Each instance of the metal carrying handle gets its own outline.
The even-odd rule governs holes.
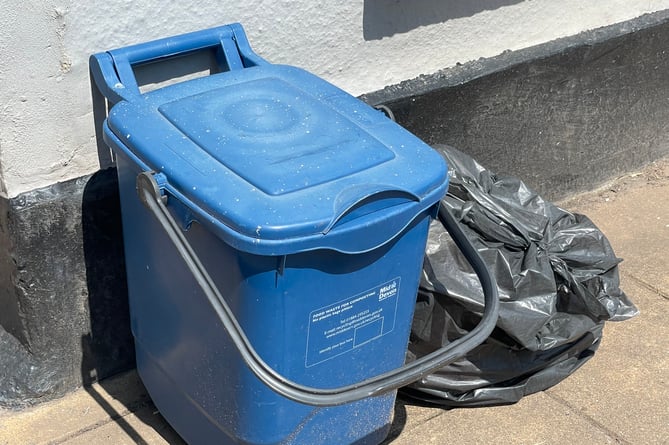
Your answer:
[[[151,172],[143,172],[137,176],[137,189],[141,202],[151,211],[165,231],[204,293],[249,369],[265,384],[279,394],[294,401],[313,406],[334,406],[384,394],[409,384],[458,359],[486,340],[494,328],[498,317],[499,307],[497,288],[487,267],[475,248],[469,241],[449,212],[442,206],[439,211],[439,218],[476,273],[482,285],[485,306],[481,321],[474,330],[446,346],[404,366],[354,384],[332,389],[324,389],[305,386],[292,381],[278,373],[262,360],[251,344],[240,325],[210,276],[165,205],[160,188]]]
[[[253,52],[241,25],[236,23],[218,27],[152,41],[92,55],[89,61],[89,65],[92,78],[102,94],[113,104],[123,100],[130,100],[141,95],[133,70],[134,66],[174,57],[202,50],[217,48],[221,49],[224,60],[219,60],[219,65],[225,65],[227,69],[232,70],[267,64],[265,60]]]

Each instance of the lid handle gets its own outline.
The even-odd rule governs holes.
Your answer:
[[[383,184],[365,184],[363,185],[356,185],[345,189],[336,197],[334,205],[333,218],[322,233],[326,234],[336,227],[354,219],[364,216],[382,209],[408,203],[413,203],[420,202],[420,198],[411,192],[396,187]]]
[[[222,70],[235,70],[269,63],[253,52],[241,25],[236,23],[214,28],[156,40],[92,55],[89,62],[91,76],[95,84],[102,94],[110,101],[112,105],[122,100],[130,100],[141,95],[133,69],[134,66],[166,59],[198,51],[212,49],[220,49],[217,53],[217,61]]]

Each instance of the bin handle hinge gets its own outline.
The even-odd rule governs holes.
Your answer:
[[[491,274],[483,260],[457,223],[444,206],[440,208],[438,217],[479,278],[483,290],[485,307],[479,325],[464,336],[425,356],[401,367],[347,386],[323,389],[305,386],[290,380],[273,369],[256,352],[218,288],[165,205],[158,180],[161,175],[150,172],[140,173],[137,179],[137,189],[140,199],[156,218],[175,247],[224,327],[248,368],[266,385],[279,394],[291,400],[311,406],[334,406],[352,402],[369,397],[382,395],[421,379],[438,369],[455,361],[486,340],[495,327],[499,311],[498,291]]]
[[[167,196],[165,193],[165,187],[167,184],[167,179],[165,175],[161,173],[157,173],[153,171],[147,171],[149,172],[144,172],[138,175],[136,187],[137,187],[137,192],[141,202],[146,206],[148,206],[147,200],[149,199],[158,200],[165,204],[167,203]]]

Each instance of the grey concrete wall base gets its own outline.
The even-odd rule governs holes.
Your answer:
[[[78,386],[132,367],[134,363],[133,345],[129,327],[120,217],[115,171],[111,169],[93,175],[32,192],[10,200],[2,200],[2,270],[1,281],[3,312],[0,329],[0,406],[19,407],[58,396]]]
[[[491,170],[520,177],[551,200],[593,186],[669,153],[669,10],[628,22],[533,48],[467,64],[366,95],[362,98],[373,104],[385,103],[391,107],[400,123],[431,144],[446,143],[468,152]],[[129,322],[120,215],[115,170],[108,169],[89,176],[0,201],[0,406],[19,407],[56,397],[76,387],[133,367],[134,354]]]
[[[494,172],[519,177],[547,198],[556,199],[577,191],[587,190],[623,173],[640,167],[669,153],[669,12],[663,11],[627,22],[573,36],[523,50],[465,64],[363,96],[368,103],[389,105],[400,123],[430,144],[448,144],[465,151]]]

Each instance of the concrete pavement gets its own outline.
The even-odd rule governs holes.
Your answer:
[[[517,404],[503,407],[448,410],[415,406],[398,400],[392,431],[385,444],[399,445],[440,444],[512,444],[527,445],[552,444],[669,444],[669,254],[669,159],[654,163],[643,171],[620,178],[597,191],[562,202],[560,206],[588,215],[609,238],[618,256],[626,260],[621,264],[622,287],[642,313],[630,321],[606,324],[602,344],[595,356],[572,376],[549,390],[526,397]],[[29,444],[183,444],[181,440],[154,408],[135,372],[131,372],[67,395],[61,399],[19,412],[0,412],[0,445]]]

